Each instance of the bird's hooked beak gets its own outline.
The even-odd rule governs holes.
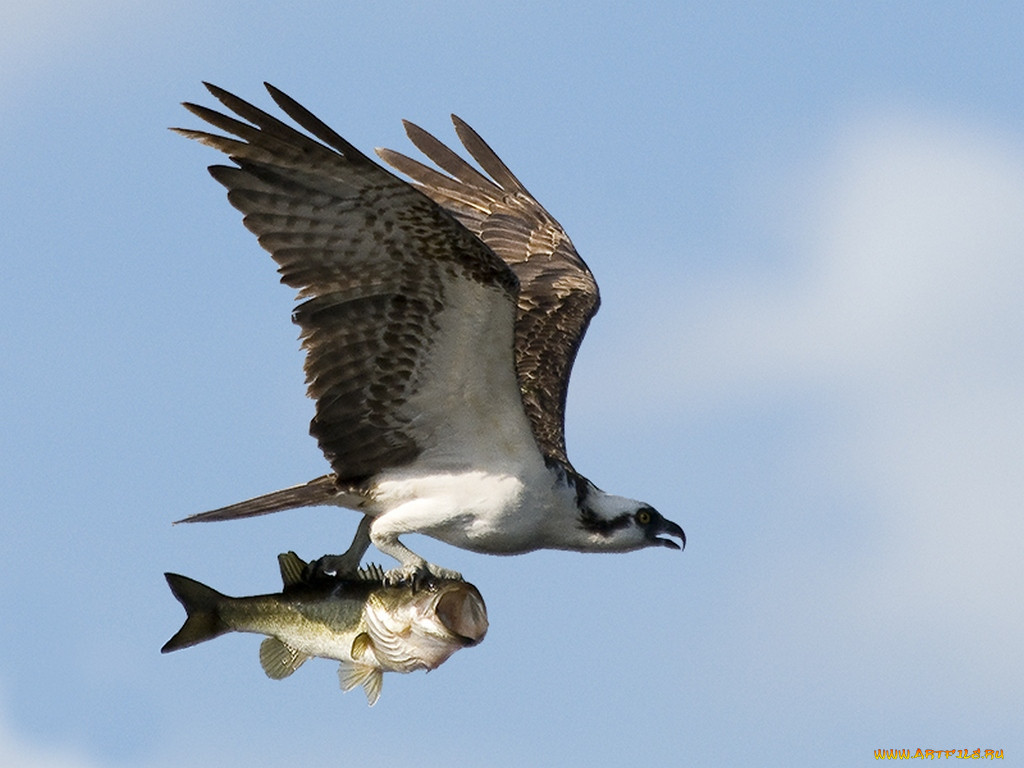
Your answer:
[[[676,549],[681,551],[686,547],[686,538],[684,530],[677,524],[662,517],[652,526],[649,534],[652,541],[663,546]],[[658,534],[662,534],[675,537],[681,540],[681,545],[668,538],[661,538]]]

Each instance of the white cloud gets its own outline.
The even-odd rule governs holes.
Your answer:
[[[839,140],[819,169],[794,185],[784,226],[796,250],[783,278],[695,287],[656,327],[679,329],[674,364],[657,369],[651,364],[664,354],[664,336],[620,352],[627,371],[658,370],[662,388],[647,401],[657,410],[721,409],[782,394],[813,395],[816,406],[828,401],[837,414],[790,470],[796,485],[823,486],[863,502],[856,531],[865,534],[822,573],[819,565],[780,569],[753,601],[770,594],[769,609],[789,611],[774,618],[778,641],[805,659],[807,638],[821,634],[822,608],[838,622],[827,642],[861,649],[880,663],[865,672],[879,682],[897,657],[922,679],[939,668],[964,683],[984,680],[1008,693],[1024,684],[1024,669],[1010,639],[1024,633],[1024,571],[1017,551],[1024,532],[1024,148],[990,131],[903,117],[860,123]],[[813,542],[838,523],[833,510],[822,510],[805,535]],[[827,445],[828,461],[808,453]],[[825,462],[831,476],[814,476]],[[621,380],[603,384],[626,391]]]
[[[755,383],[760,387],[823,384],[848,392],[867,385],[877,394],[915,383],[933,385],[936,376],[963,382],[1020,374],[1019,358],[1005,345],[1024,341],[1024,160],[1024,149],[998,137],[930,121],[901,118],[868,122],[851,129],[815,171],[789,185],[801,189],[784,206],[773,200],[771,208],[788,211],[780,225],[796,253],[776,275],[755,275],[740,283],[731,274],[728,282],[685,286],[669,317],[643,321],[677,331],[674,341],[678,376],[662,376],[662,397],[670,402],[727,398]],[[653,337],[647,346],[634,344],[647,334],[630,334],[629,359],[649,361],[663,357],[665,336]]]
[[[810,344],[818,361],[836,366],[846,375],[891,379],[894,373],[918,377],[927,370],[965,362],[976,343],[989,347],[992,332],[998,340],[1005,332],[991,326],[996,308],[1022,316],[1019,304],[1006,289],[1015,282],[1020,289],[1024,234],[1024,164],[1020,155],[986,137],[922,122],[897,121],[865,126],[848,139],[819,190],[816,235],[807,245],[814,262],[788,317],[783,313],[782,339]]]
[[[776,378],[815,383],[826,370],[828,386],[849,406],[858,426],[836,439],[844,440],[856,482],[871,483],[886,505],[885,528],[901,543],[898,561],[915,573],[927,575],[933,593],[951,597],[969,590],[980,608],[1007,591],[995,578],[1022,577],[1009,548],[1024,532],[1024,278],[1024,152],[996,137],[925,121],[898,120],[865,125],[847,137],[817,194],[815,235],[808,244],[807,271],[798,288],[775,303],[757,338],[762,366],[776,367]],[[985,581],[994,591],[977,590]]]

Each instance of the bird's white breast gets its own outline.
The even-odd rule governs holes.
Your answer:
[[[553,477],[539,461],[532,471],[505,472],[489,470],[452,471],[423,474],[415,472],[415,466],[400,472],[389,472],[375,484],[374,503],[386,516],[388,528],[400,532],[419,532],[458,547],[484,553],[513,554],[529,551],[544,546],[542,539],[546,521],[556,505],[563,503],[563,495],[553,484]]]

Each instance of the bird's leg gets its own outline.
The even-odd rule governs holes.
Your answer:
[[[400,567],[388,570],[384,575],[384,583],[389,586],[404,584],[410,584],[415,588],[425,582],[436,580],[463,580],[460,573],[430,563],[407,548],[398,539],[398,532],[389,529],[386,519],[379,518],[374,520],[370,530],[370,537],[375,547],[383,553],[392,556],[401,563]]]
[[[364,556],[371,542],[370,529],[373,520],[371,516],[365,514],[359,524],[351,545],[345,553],[340,555],[326,555],[309,563],[306,567],[304,575],[309,581],[319,577],[343,577],[353,574],[357,571]]]

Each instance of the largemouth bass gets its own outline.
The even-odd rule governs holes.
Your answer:
[[[172,573],[164,574],[173,593],[188,613],[182,628],[160,649],[165,653],[197,644],[232,631],[268,635],[260,647],[259,658],[265,673],[274,680],[288,677],[311,656],[340,660],[339,678],[343,691],[361,684],[371,707],[380,696],[383,671],[407,673],[419,669],[433,670],[459,649],[479,644],[486,634],[488,622],[485,604],[476,586],[460,580],[434,580],[415,590],[412,586],[387,587],[383,583],[384,570],[374,564],[345,577],[317,576],[293,551],[278,556],[284,588],[280,593],[232,598],[192,579]]]

